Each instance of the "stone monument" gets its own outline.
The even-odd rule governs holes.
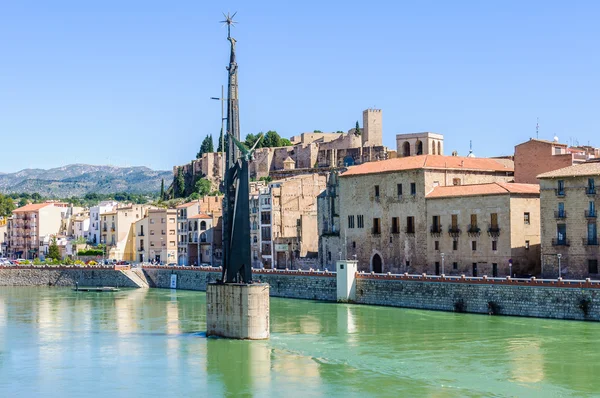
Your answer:
[[[268,339],[270,334],[269,309],[269,284],[252,282],[250,237],[249,186],[248,163],[252,161],[255,148],[262,136],[250,150],[240,143],[237,65],[235,54],[236,41],[231,35],[234,15],[226,14],[223,22],[227,25],[230,48],[230,59],[228,69],[228,84],[226,142],[226,162],[224,186],[223,227],[223,272],[220,280],[207,286],[207,334],[236,339]]]

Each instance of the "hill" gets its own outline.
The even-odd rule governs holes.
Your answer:
[[[107,194],[119,192],[142,193],[155,193],[160,191],[161,180],[164,179],[167,187],[173,179],[171,171],[157,171],[144,167],[127,167],[101,166],[81,164],[73,164],[65,166],[46,170],[42,169],[27,169],[12,173],[0,173],[0,193],[38,193],[45,197],[57,197],[62,198],[74,196],[82,196],[88,193],[94,193]]]

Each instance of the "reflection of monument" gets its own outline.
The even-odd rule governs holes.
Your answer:
[[[222,278],[219,283],[207,285],[207,335],[216,335],[224,337],[242,339],[265,339],[269,337],[269,284],[252,284],[250,234],[249,185],[248,164],[253,158],[254,147],[249,150],[240,143],[237,70],[235,51],[236,40],[231,37],[231,28],[234,23],[233,18],[235,14],[226,16],[225,22],[228,30],[228,39],[231,45],[228,72],[228,97],[226,134],[228,143],[226,149],[226,168],[224,188],[223,227],[223,267]]]

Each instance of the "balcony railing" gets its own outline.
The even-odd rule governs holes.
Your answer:
[[[442,232],[442,225],[438,224],[436,225],[432,225],[430,229],[430,233],[433,235],[435,235],[439,236]]]
[[[555,191],[555,195],[559,197],[563,197],[565,196],[565,192],[564,188],[562,189],[560,189],[556,188]]]
[[[570,246],[570,243],[568,239],[564,238],[563,239],[553,238],[552,241],[552,246]]]
[[[597,218],[597,214],[596,210],[591,211],[589,210],[585,210],[585,217],[588,218]]]
[[[596,191],[595,187],[586,187],[586,194],[591,196],[596,195]]]
[[[460,227],[459,229],[458,226],[450,226],[448,230],[449,235],[453,237],[456,237],[460,235],[461,233]]]
[[[597,246],[599,245],[599,241],[597,238],[591,239],[589,239],[583,238],[583,245],[588,246]]]
[[[476,236],[480,235],[481,231],[481,229],[475,224],[469,224],[467,231],[467,232],[469,235],[470,236]]]
[[[491,225],[493,226],[489,226],[487,231],[489,236],[494,237],[498,237],[500,234],[500,230],[499,226],[495,225]]]
[[[566,210],[556,210],[555,209],[554,214],[555,219],[565,219],[567,218],[567,214]]]
[[[136,250],[140,251],[144,251],[146,249],[144,247],[140,247]]]

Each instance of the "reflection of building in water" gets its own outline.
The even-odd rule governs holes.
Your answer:
[[[357,343],[357,329],[356,322],[352,306],[339,304],[337,307],[337,325],[338,333],[343,334],[347,334],[346,339],[347,343],[354,345]]]
[[[147,294],[149,289],[136,289],[134,290],[128,291],[126,297],[115,297],[114,303],[116,315],[116,326],[119,334],[126,334],[138,331],[138,322],[140,321],[138,312],[141,307],[142,309],[142,302]]]
[[[179,314],[178,301],[171,301],[166,303],[167,309],[166,307],[167,313],[167,321],[166,330],[167,334],[180,334],[181,332],[179,321]]]
[[[256,341],[246,341],[222,339],[207,339],[207,373],[211,376],[217,377],[223,383],[224,395],[228,396],[249,395],[261,396],[266,395],[271,387],[271,351],[267,343]]]
[[[508,352],[512,365],[512,377],[519,382],[532,383],[541,382],[544,378],[544,369],[543,356],[540,342],[529,338],[516,338],[508,341]]]

